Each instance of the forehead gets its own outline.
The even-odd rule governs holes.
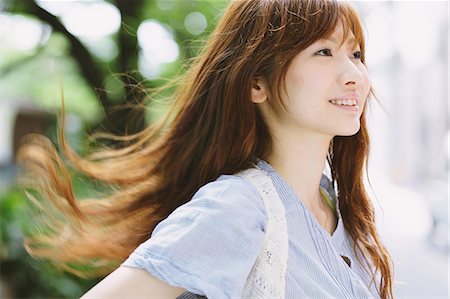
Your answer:
[[[327,36],[323,37],[318,40],[318,42],[325,41],[331,42],[340,46],[344,45],[344,44],[349,47],[354,47],[358,45],[359,43],[352,31],[346,25],[346,28],[343,27],[342,24],[339,24],[332,33]]]

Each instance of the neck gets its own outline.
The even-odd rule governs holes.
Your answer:
[[[317,133],[303,132],[296,133],[296,135],[279,132],[273,140],[273,147],[270,155],[266,159],[272,166],[288,183],[294,190],[301,201],[310,206],[312,205],[316,206],[320,204],[320,182],[325,165],[330,142],[332,137]]]

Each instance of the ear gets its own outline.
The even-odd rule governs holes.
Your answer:
[[[251,95],[251,99],[253,103],[262,103],[267,100],[268,94],[268,90],[267,85],[264,79],[260,78],[256,78],[252,80]]]

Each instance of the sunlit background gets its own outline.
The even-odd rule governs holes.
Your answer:
[[[395,261],[395,293],[400,298],[448,298],[449,270],[448,178],[449,164],[448,82],[448,2],[429,1],[407,2],[353,2],[361,14],[367,29],[367,61],[373,84],[380,103],[373,102],[368,124],[372,140],[372,149],[369,167],[369,176],[377,209],[380,232]]]
[[[86,1],[0,0],[0,206],[1,242],[0,246],[1,284],[1,298],[77,297],[94,282],[86,282],[48,270],[25,254],[21,246],[22,229],[26,226],[26,202],[15,184],[15,152],[20,139],[25,133],[36,132],[55,138],[55,114],[60,106],[60,87],[63,80],[68,114],[67,132],[74,147],[83,150],[83,132],[98,123],[103,114],[103,104],[99,97],[110,103],[120,103],[128,94],[126,71],[138,71],[137,79],[151,87],[159,86],[162,78],[171,78],[181,73],[186,63],[197,54],[205,38],[213,28],[227,1],[211,0]],[[376,209],[380,233],[395,262],[395,293],[397,298],[448,298],[449,268],[448,176],[449,172],[448,37],[449,32],[448,1],[358,1],[352,3],[360,13],[366,30],[368,67],[378,100],[371,103],[368,121],[372,144],[369,168],[370,190]],[[99,82],[103,91],[91,88],[93,82]],[[145,119],[150,122],[155,115],[147,112]]]

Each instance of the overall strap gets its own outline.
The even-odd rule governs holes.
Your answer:
[[[271,178],[264,170],[257,168],[250,168],[236,174],[251,183],[258,192],[264,203],[268,220],[266,228],[266,232],[260,253],[248,277],[242,296],[242,298],[285,298],[285,277],[287,269],[288,249],[288,239],[287,226],[284,206],[274,186]]]

